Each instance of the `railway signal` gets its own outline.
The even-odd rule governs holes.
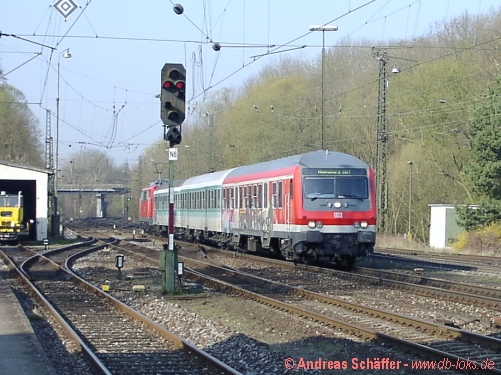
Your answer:
[[[165,276],[165,280],[164,291],[172,294],[175,292],[175,286],[176,270],[178,257],[177,250],[174,244],[174,215],[173,160],[178,158],[171,157],[171,153],[176,154],[174,147],[182,142],[181,126],[185,118],[185,101],[186,79],[186,70],[182,64],[172,63],[165,63],[161,71],[161,116],[164,126],[164,139],[170,143],[169,154],[169,200],[168,249],[161,254],[161,261],[165,266],[163,272]]]
[[[182,64],[172,63],[166,63],[161,71],[161,93],[160,97],[161,103],[161,118],[164,125],[164,139],[170,142],[170,148],[181,143],[182,139],[180,126],[183,122],[185,118],[185,101],[186,79],[186,70]]]

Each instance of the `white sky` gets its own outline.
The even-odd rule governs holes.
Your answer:
[[[0,32],[17,37],[3,35],[0,39],[0,64],[8,83],[23,91],[33,112],[39,119],[45,142],[46,110],[51,110],[52,136],[56,138],[56,106],[59,59],[60,63],[60,128],[59,145],[60,161],[69,158],[72,151],[98,149],[108,154],[118,163],[135,162],[143,150],[162,138],[163,131],[160,119],[160,104],[156,96],[160,91],[160,71],[165,63],[183,63],[187,71],[187,100],[194,107],[203,103],[205,90],[211,87],[215,90],[242,85],[249,76],[257,74],[262,67],[285,54],[312,60],[322,52],[322,33],[309,31],[310,25],[332,24],[339,27],[338,32],[325,32],[325,47],[333,46],[345,37],[378,41],[411,38],[428,32],[431,24],[453,18],[467,11],[471,14],[484,14],[500,6],[499,0],[212,0],[178,0],[184,7],[184,15],[176,15],[172,10],[174,2],[166,0],[74,0],[80,7],[65,21],[52,6],[57,0],[0,0]],[[252,59],[256,55],[304,46],[305,48]],[[69,59],[60,57],[67,47],[73,56]],[[211,42],[219,42],[222,50],[214,52]],[[378,75],[378,65],[374,63],[374,76]]]

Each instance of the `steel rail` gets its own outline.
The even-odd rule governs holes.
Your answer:
[[[39,303],[47,310],[58,323],[71,340],[75,343],[84,356],[85,358],[98,373],[104,375],[113,375],[99,359],[91,349],[84,342],[80,337],[42,294],[34,284],[29,279],[25,271],[20,269],[14,262],[1,251],[0,250],[0,255],[10,269],[15,270],[18,277],[34,294]]]
[[[189,268],[185,268],[185,273],[191,273],[195,280],[201,281],[216,289],[225,290],[230,289],[236,294],[256,301],[270,307],[296,314],[300,317],[335,328],[339,328],[355,336],[387,343],[402,349],[406,349],[438,359],[448,359],[452,362],[464,361],[466,364],[469,359],[462,357],[420,344],[411,342],[364,327],[336,319],[295,306],[242,288]],[[372,311],[380,317],[387,313],[399,319],[404,319],[415,324],[410,325],[417,328],[422,325],[437,332],[442,332],[450,338],[459,338],[485,345],[501,347],[501,340],[461,330],[395,314],[351,303],[340,301],[342,306],[345,302],[347,306],[353,305],[359,311]],[[484,374],[488,373],[501,375],[501,370],[495,369],[477,369],[472,371]],[[194,262],[207,266],[207,264],[185,257],[185,263]],[[244,275],[274,283],[279,284],[275,282],[246,274]],[[222,271],[239,272],[228,268],[221,268]],[[331,297],[321,295],[322,299],[329,300]],[[316,298],[318,293],[307,292]],[[297,289],[302,293],[307,291]]]
[[[105,299],[131,316],[135,319],[140,321],[163,337],[175,343],[180,348],[196,355],[203,360],[221,370],[224,374],[233,375],[242,375],[241,373],[196,346],[190,342],[171,332],[141,313],[137,311],[96,287],[77,275],[72,269],[73,263],[78,259],[92,252],[94,252],[88,249],[80,252],[69,257],[66,261],[64,271],[84,288],[93,293],[97,294]]]

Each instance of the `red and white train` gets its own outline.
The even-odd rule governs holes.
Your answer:
[[[271,252],[290,260],[310,262],[319,259],[329,259],[345,265],[350,265],[373,252],[376,240],[376,224],[375,179],[373,170],[364,162],[354,156],[337,152],[317,151],[198,176],[174,182],[174,219],[176,236],[183,239],[215,242],[227,248],[237,248],[251,252]],[[169,207],[169,186],[155,184],[143,189],[140,200],[140,218],[141,224],[158,233],[168,233]]]

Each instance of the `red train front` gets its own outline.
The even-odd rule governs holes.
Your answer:
[[[152,183],[150,186],[146,187],[141,190],[141,195],[139,201],[139,220],[141,227],[146,228],[153,224],[154,210],[154,191],[158,189],[159,185],[158,183]]]
[[[230,208],[223,209],[224,217],[231,218],[231,222],[223,222],[223,226],[232,236],[232,242],[239,247],[252,251],[261,251],[270,250],[292,260],[311,261],[319,259],[329,259],[341,264],[349,265],[373,252],[376,239],[376,211],[374,173],[368,165],[354,156],[338,152],[318,151],[268,162],[237,168],[229,173],[223,184],[223,197],[235,197],[235,202],[229,204]]]

